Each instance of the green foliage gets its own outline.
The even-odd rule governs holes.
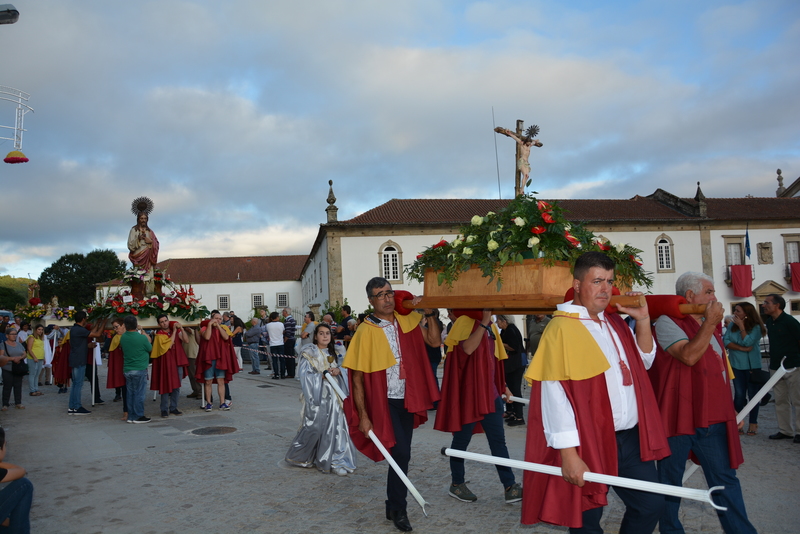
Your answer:
[[[43,302],[50,300],[52,296],[57,295],[62,306],[83,306],[94,301],[95,297],[95,284],[108,281],[120,277],[125,271],[126,263],[118,259],[114,251],[97,249],[87,254],[74,253],[64,255],[42,272],[39,281],[41,296]]]
[[[335,322],[340,325],[344,317],[344,313],[342,310],[342,305],[348,305],[348,301],[346,297],[343,304],[337,300],[335,304],[331,304],[329,300],[326,299],[322,305],[321,310],[322,316],[329,314],[333,317]],[[317,319],[321,321],[321,317]]]
[[[10,287],[0,286],[0,309],[10,310],[14,310],[17,305],[24,305],[26,301],[25,297],[21,295],[16,291]]]
[[[34,282],[34,280],[26,278],[16,278],[9,275],[0,276],[0,287],[5,288],[10,288],[20,296],[25,303],[28,297],[28,284]]]

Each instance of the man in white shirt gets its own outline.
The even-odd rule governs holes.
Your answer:
[[[607,486],[583,481],[583,474],[588,471],[657,482],[658,476],[654,462],[670,453],[646,370],[655,358],[655,346],[651,332],[648,308],[616,308],[637,320],[635,336],[618,315],[607,311],[615,278],[613,260],[600,252],[588,252],[576,261],[573,284],[574,301],[561,304],[544,333],[526,376],[532,383],[531,399],[541,398],[541,408],[533,404],[530,412],[525,460],[562,467],[563,478],[529,472],[524,474],[524,486],[529,489],[523,496],[523,523],[530,524],[541,521],[570,527],[570,532],[602,532],[599,525],[607,498]],[[664,508],[663,495],[621,488],[614,489],[627,507],[620,529],[622,533],[652,533]]]

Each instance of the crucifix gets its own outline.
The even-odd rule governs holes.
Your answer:
[[[537,125],[533,125],[528,128],[523,136],[523,120],[517,120],[516,125],[516,132],[500,127],[496,127],[493,131],[502,134],[515,140],[517,144],[516,151],[516,159],[517,163],[515,177],[515,197],[524,193],[524,188],[529,182],[530,168],[529,157],[532,146],[541,147],[544,145],[536,138],[540,130]]]

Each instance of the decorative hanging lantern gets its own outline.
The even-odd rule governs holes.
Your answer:
[[[4,161],[5,163],[12,164],[25,163],[29,161],[29,160],[21,151],[17,150],[12,150],[14,151],[9,152]]]

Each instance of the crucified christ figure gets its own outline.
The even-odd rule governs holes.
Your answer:
[[[522,179],[515,194],[522,194],[522,190],[528,181],[531,169],[529,161],[530,152],[532,146],[540,147],[544,146],[538,139],[534,139],[540,129],[535,125],[527,129],[524,136],[520,137],[513,131],[500,127],[496,127],[494,131],[509,137],[515,140],[518,146],[518,150],[517,169],[522,173]]]

